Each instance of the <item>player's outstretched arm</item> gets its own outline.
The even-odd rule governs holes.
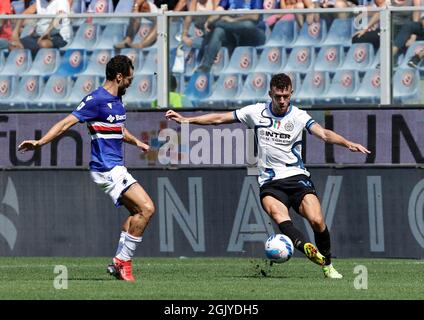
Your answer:
[[[26,140],[19,144],[18,151],[25,152],[30,150],[34,150],[50,142],[54,139],[62,134],[79,121],[74,115],[71,114],[66,117],[57,123],[52,127],[49,130],[41,139],[37,140]]]
[[[353,152],[360,152],[365,154],[367,153],[371,153],[370,151],[360,144],[352,142],[346,139],[340,135],[331,130],[326,129],[321,126],[317,123],[315,123],[311,126],[310,130],[314,135],[326,142],[343,146],[347,148]]]
[[[199,116],[193,117],[183,117],[178,113],[173,110],[168,110],[165,115],[168,120],[172,120],[178,123],[189,123],[201,125],[216,125],[228,123],[233,123],[237,121],[234,117],[234,112],[218,113],[211,113]]]
[[[149,151],[150,147],[150,146],[144,143],[138,139],[127,130],[129,129],[124,128],[124,140],[125,142],[136,146],[145,152]]]

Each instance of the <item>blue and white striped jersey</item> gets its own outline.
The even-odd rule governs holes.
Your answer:
[[[116,166],[123,166],[123,152],[122,148],[124,124],[126,117],[126,111],[124,106],[120,97],[114,96],[102,87],[100,87],[85,97],[79,105],[72,113],[75,116],[79,119],[81,123],[86,122],[91,136],[91,153],[90,170],[101,172],[109,171]]]

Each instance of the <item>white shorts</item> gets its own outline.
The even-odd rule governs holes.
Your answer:
[[[100,172],[90,171],[91,176],[94,182],[107,194],[111,197],[117,207],[121,205],[120,199],[122,194],[133,184],[137,182],[127,170],[124,166],[115,166],[111,171],[105,172]]]

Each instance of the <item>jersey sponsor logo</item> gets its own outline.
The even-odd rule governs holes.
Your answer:
[[[265,131],[265,136],[268,137],[284,139],[290,139],[291,136],[289,134],[273,132],[271,131]]]
[[[293,122],[289,121],[284,125],[284,128],[285,130],[291,132],[289,131],[293,131],[294,127],[294,126]]]
[[[116,116],[109,115],[106,120],[107,120],[111,123],[115,121],[126,120],[126,115],[114,115]]]
[[[105,119],[112,123],[115,119],[115,117],[111,115],[109,115],[107,119]]]

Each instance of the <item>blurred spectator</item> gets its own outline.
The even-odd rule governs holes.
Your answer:
[[[363,26],[363,28],[353,34],[352,43],[370,43],[373,45],[375,53],[379,49],[380,45],[380,26],[379,22],[380,16],[379,12],[370,12],[369,15],[365,11],[359,15],[355,18],[354,25],[357,26]],[[386,0],[374,0],[372,4],[371,4],[366,7],[373,8],[379,8],[386,7]],[[367,18],[371,15],[370,19]]]
[[[203,72],[209,72],[216,56],[222,46],[227,47],[230,56],[235,48],[239,46],[260,46],[264,44],[266,39],[265,30],[265,26],[259,14],[244,14],[232,16],[228,15],[222,16],[213,16],[209,17],[205,24],[205,29],[206,33],[203,39],[202,46],[199,54],[201,62],[196,71]],[[217,10],[238,9],[249,9],[246,1],[228,0],[221,0]],[[250,3],[250,9],[261,9],[258,5],[258,1],[252,0]]]
[[[179,11],[187,11],[189,0],[177,0],[169,1],[155,0],[154,2],[157,7],[161,9],[161,5],[165,4],[168,6],[168,10]]]
[[[188,33],[191,23],[193,22],[196,28],[201,34],[202,36],[205,34],[205,30],[204,26],[209,16],[205,15],[198,16],[186,16],[184,20],[182,35],[182,40],[186,46],[191,47],[200,48],[201,46],[202,37],[195,37],[195,39],[191,38]],[[216,10],[219,2],[219,0],[192,0],[190,2],[189,11],[192,12],[212,11]]]
[[[348,6],[347,0],[309,0],[307,1],[312,1],[313,5],[317,8],[339,8],[337,9],[347,8]],[[324,13],[322,14],[317,14],[315,17],[315,21],[319,21],[319,17],[326,21],[327,29],[329,29],[333,20],[337,17],[337,18],[342,19],[346,19],[348,14],[344,13],[340,13],[336,14],[330,13]],[[310,23],[310,21],[307,22]]]
[[[33,55],[41,48],[60,48],[65,46],[71,41],[72,35],[72,27],[69,18],[65,18],[57,17],[58,18],[50,19],[46,18],[37,20],[36,26],[32,34],[20,39],[21,28],[23,23],[22,19],[18,20],[12,35],[12,40],[10,44],[10,49],[23,48],[30,49]],[[41,4],[41,0],[36,0],[36,2],[27,8],[22,14],[52,14],[57,15],[70,13],[73,1],[71,0],[50,0],[45,8]]]
[[[177,81],[176,77],[172,74],[170,74],[170,83],[169,102],[169,107],[173,108],[192,107],[192,104],[190,100],[185,97],[186,96],[178,92],[177,91]],[[157,99],[152,102],[152,108],[156,108],[157,106]]]
[[[267,25],[272,29],[276,22],[280,20],[292,20],[296,19],[299,27],[302,27],[304,22],[304,18],[303,14],[293,14],[290,13],[286,14],[277,14],[269,16],[266,20]],[[281,9],[310,9],[315,8],[311,0],[281,0],[279,7]],[[273,0],[263,1],[263,9],[267,10],[270,9],[275,9],[274,6],[275,5]],[[306,17],[308,24],[312,23],[314,20],[314,14],[307,14]]]
[[[3,19],[1,20],[0,21],[0,50],[7,49],[8,49],[12,34],[12,28],[11,21],[7,19]],[[2,0],[0,3],[0,14],[6,14],[8,15],[12,13],[12,9],[11,5],[10,0]]]

